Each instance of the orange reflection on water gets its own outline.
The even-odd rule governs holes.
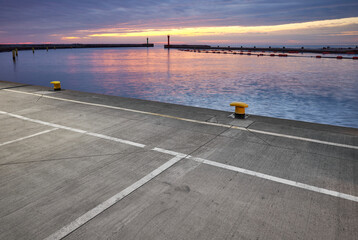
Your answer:
[[[62,50],[43,52],[33,55],[24,53],[22,61],[29,63],[16,70],[29,78],[29,83],[40,85],[42,80],[48,83],[48,78],[62,80],[64,88],[90,92],[109,94],[119,96],[136,98],[230,111],[229,103],[233,101],[241,101],[249,103],[248,113],[276,117],[315,122],[357,127],[358,100],[357,96],[358,88],[356,78],[358,74],[357,61],[349,60],[325,59],[290,57],[277,57],[249,55],[188,52],[158,48],[120,48],[116,49],[84,49]],[[327,118],[326,106],[330,106],[330,113],[335,118]],[[0,68],[3,72],[8,68]],[[7,77],[12,74],[6,73]]]
[[[307,58],[297,58],[261,57],[242,55],[184,52],[176,50],[158,49],[99,49],[91,51],[86,57],[87,64],[90,64],[90,71],[93,75],[90,81],[106,91],[102,93],[154,100],[171,99],[176,99],[181,103],[190,103],[190,98],[212,98],[215,105],[215,99],[224,96],[228,98],[228,102],[232,100],[240,100],[249,96],[253,98],[259,97],[265,99],[269,102],[276,96],[283,95],[287,97],[286,101],[290,101],[291,96],[315,95],[339,97],[341,91],[332,89],[342,88],[342,92],[347,92],[344,88],[351,88],[354,83],[341,81],[344,85],[336,86],[336,81],[327,81],[326,74],[321,74],[323,69],[338,77],[338,71],[332,71],[338,63],[331,60],[319,62],[315,59]]]
[[[211,79],[219,77],[218,74],[213,72],[218,66],[217,60],[223,57],[211,55],[211,58],[208,56],[184,53],[176,50],[157,50],[155,51],[138,49],[132,50],[119,50],[109,50],[95,51],[91,54],[89,62],[91,65],[91,71],[96,74],[106,76],[96,83],[109,90],[115,88],[119,85],[124,84],[131,87],[135,90],[134,94],[157,94],[176,95],[185,94],[198,88],[209,93],[217,93],[217,90],[211,81],[206,81],[205,75],[211,74]],[[221,70],[225,70],[224,65],[220,65]]]

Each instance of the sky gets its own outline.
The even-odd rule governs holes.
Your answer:
[[[165,44],[168,33],[172,44],[246,45],[354,45],[358,45],[358,0],[352,0],[240,0],[236,1],[223,0],[88,0],[0,0],[0,44],[13,43],[145,43],[148,36],[150,43]]]

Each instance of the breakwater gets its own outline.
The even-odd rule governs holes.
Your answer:
[[[349,59],[358,60],[357,56],[350,57],[349,54],[343,54],[346,56],[336,56],[336,54],[324,53],[320,53],[323,55],[318,55],[314,56],[306,54],[300,53],[302,54],[296,54],[300,52],[297,52],[289,51],[288,54],[275,51],[264,54],[265,51],[249,51],[251,50],[246,51],[240,50],[242,51],[234,50],[226,50],[222,49],[220,50],[216,49],[212,50],[206,49],[179,49],[179,51],[192,52],[204,53],[227,54],[234,54],[254,56],[260,57],[261,56],[276,57],[274,56],[281,57],[306,57],[310,58],[314,57],[318,59],[324,58],[331,59]]]
[[[35,50],[54,49],[58,49],[79,48],[110,48],[131,47],[154,47],[154,44],[150,43],[138,44],[79,44],[75,43],[77,44],[1,44],[0,47],[0,52],[7,52],[11,51],[16,48],[19,50],[30,50],[34,49]]]
[[[221,46],[199,45],[164,45],[164,48],[190,49],[200,49],[223,50],[235,50],[258,51],[266,51],[290,53],[311,53],[334,54],[339,54],[337,53],[346,54],[358,54],[358,48],[332,48],[328,47],[318,48],[303,48],[305,47],[297,48],[288,48],[284,47],[280,48],[276,47],[242,47],[244,46],[239,47]]]
[[[213,48],[209,45],[175,45],[169,44],[171,45],[164,45],[164,48],[175,48],[184,49],[182,48],[187,49],[209,49]]]

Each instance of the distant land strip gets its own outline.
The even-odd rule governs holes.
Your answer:
[[[303,47],[291,48],[281,47],[283,48],[273,47],[239,47],[221,46],[199,45],[173,45],[169,44],[171,45],[164,45],[164,48],[190,49],[201,49],[224,50],[237,50],[260,51],[264,51],[271,52],[275,51],[279,52],[296,53],[301,53],[305,52],[310,53],[336,54],[336,53],[351,54],[358,54],[358,47],[353,48],[349,47],[345,48],[332,48],[328,47],[316,48],[307,48]]]
[[[0,44],[0,52],[8,52],[14,50],[16,47],[19,51],[22,50],[30,50],[35,49],[33,50],[56,49],[79,48],[110,48],[131,47],[154,47],[154,44],[150,43],[138,44],[82,44],[77,43],[73,44]]]

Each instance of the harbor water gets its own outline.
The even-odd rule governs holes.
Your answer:
[[[246,102],[249,106],[246,113],[251,114],[334,125],[358,128],[358,61],[350,59],[318,59],[309,54],[296,54],[298,57],[276,57],[248,55],[187,52],[174,49],[165,49],[157,47],[151,48],[77,49],[46,50],[30,51],[20,51],[17,60],[13,62],[11,52],[0,52],[0,80],[47,86],[51,86],[50,81],[61,81],[62,88],[104,94],[208,108],[229,111],[234,111],[229,105],[232,101]]]

